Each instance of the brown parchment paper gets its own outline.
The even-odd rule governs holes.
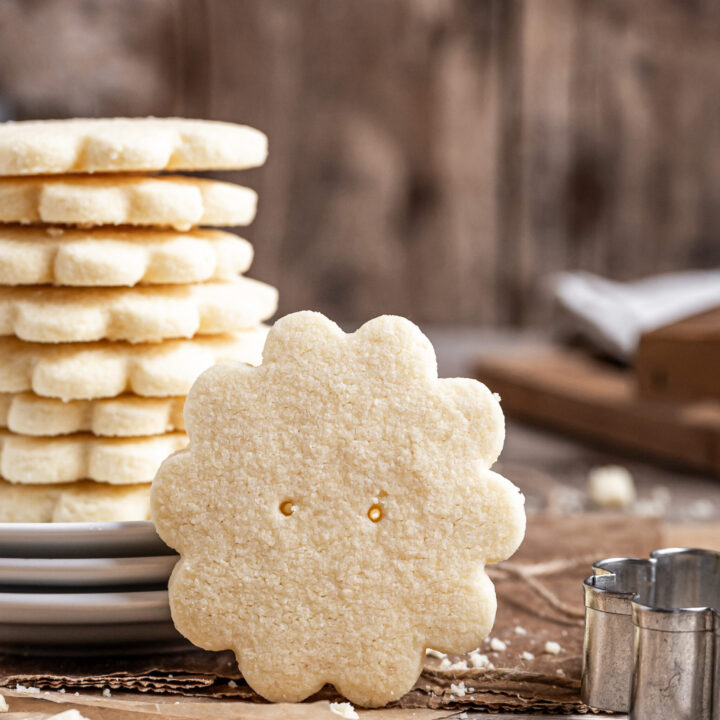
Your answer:
[[[630,555],[644,556],[661,545],[661,529],[657,519],[623,515],[597,513],[562,517],[543,514],[529,515],[526,539],[512,560],[487,569],[494,581],[498,598],[498,614],[492,634],[479,649],[495,667],[474,668],[468,656],[428,657],[424,670],[414,689],[391,708],[448,711],[476,710],[554,713],[587,712],[579,697],[583,632],[583,597],[581,584],[593,561],[607,556]],[[56,702],[92,700],[92,707],[110,709],[120,702],[126,711],[171,717],[294,718],[319,717],[319,714],[303,715],[302,707],[327,710],[327,701],[342,700],[329,685],[292,712],[267,704],[246,685],[239,674],[232,654],[189,650],[184,652],[135,657],[45,657],[0,655],[0,690],[4,695],[30,699],[39,694],[22,689],[28,687],[51,691],[41,695]],[[558,655],[544,652],[548,640],[562,646]],[[492,638],[504,642],[505,650],[492,650]],[[219,713],[228,703],[220,699],[231,700],[229,714]]]

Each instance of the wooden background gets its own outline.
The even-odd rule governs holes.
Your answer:
[[[264,169],[232,176],[259,189],[262,209],[247,235],[258,248],[253,274],[280,286],[283,311],[317,308],[340,320],[358,321],[385,312],[401,313],[421,322],[531,324],[548,318],[548,304],[539,291],[544,275],[563,268],[586,268],[622,279],[674,268],[705,267],[720,263],[720,5],[711,0],[0,0],[0,107],[5,118],[113,115],[178,115],[244,121],[269,133],[272,157]]]

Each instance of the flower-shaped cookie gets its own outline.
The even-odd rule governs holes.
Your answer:
[[[492,627],[496,605],[493,587],[483,565],[505,559],[518,547],[524,532],[523,497],[510,482],[488,469],[502,449],[505,423],[497,400],[483,384],[469,379],[438,379],[434,348],[416,326],[401,317],[379,316],[349,336],[320,314],[302,311],[279,320],[268,336],[261,367],[226,362],[208,369],[194,384],[185,407],[189,447],[165,460],[152,487],[153,516],[160,536],[182,555],[170,582],[171,613],[178,630],[197,645],[210,650],[234,649],[243,676],[258,693],[273,701],[299,701],[329,682],[355,704],[377,706],[399,698],[413,686],[421,671],[427,646],[458,654],[476,648]]]

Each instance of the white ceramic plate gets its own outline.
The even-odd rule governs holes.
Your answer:
[[[163,555],[172,554],[172,550],[165,545],[156,533],[153,523],[149,521],[97,523],[0,523],[0,557],[43,558],[97,558]]]
[[[166,583],[175,564],[178,559],[178,555],[159,555],[148,557],[114,558],[65,558],[55,559],[33,558],[0,558],[0,585],[47,586],[59,587],[136,585],[159,584]]]
[[[102,624],[147,623],[168,622],[171,618],[167,591],[75,593],[16,593],[0,592],[0,621],[4,624],[84,625]]]
[[[54,655],[60,654],[64,656],[80,654],[86,656],[93,645],[98,647],[89,654],[99,653],[106,656],[111,648],[113,654],[131,653],[136,654],[154,653],[186,649],[191,646],[177,631],[171,622],[80,625],[14,624],[0,622],[0,651],[28,653]]]

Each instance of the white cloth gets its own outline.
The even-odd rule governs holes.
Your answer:
[[[565,272],[554,276],[552,284],[555,298],[571,319],[572,329],[580,333],[600,349],[625,362],[631,362],[642,333],[702,312],[720,305],[720,270],[690,271],[666,274],[626,283],[615,282],[587,272]]]

